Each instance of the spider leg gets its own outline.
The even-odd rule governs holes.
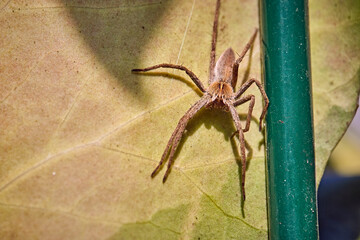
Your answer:
[[[219,14],[220,4],[220,0],[217,0],[216,6],[214,19],[212,36],[211,49],[210,57],[209,74],[210,72],[209,81],[209,85],[213,82],[214,74],[215,63],[216,53],[216,46],[218,26]]]
[[[187,75],[191,78],[198,88],[203,92],[205,92],[205,89],[203,85],[196,75],[191,71],[187,68],[181,65],[179,65],[163,63],[164,64],[160,64],[152,66],[147,68],[141,69],[132,69],[132,72],[145,72],[159,68],[170,68],[177,69],[185,71]]]
[[[251,119],[252,113],[254,107],[255,101],[255,96],[253,95],[248,95],[246,96],[241,98],[237,100],[233,103],[234,107],[235,107],[244,103],[250,100],[249,108],[246,121],[246,125],[244,129],[243,128],[243,132],[247,132],[249,130],[250,126]]]
[[[241,182],[242,195],[244,202],[245,200],[245,183],[246,165],[246,161],[245,144],[245,140],[243,131],[241,125],[239,116],[235,108],[231,103],[227,103],[228,106],[232,117],[234,121],[237,131],[239,134],[240,148],[241,162],[242,168],[241,173],[242,171]]]
[[[187,124],[190,119],[204,106],[208,103],[210,99],[210,95],[204,95],[201,99],[196,102],[185,114],[179,121],[177,126],[174,131],[167,145],[163,154],[160,162],[151,175],[153,177],[154,177],[165,160],[170,150],[169,159],[169,160],[166,172],[163,179],[163,182],[165,182],[170,172],[173,161],[174,155],[184,132]]]
[[[165,160],[167,156],[169,151],[171,148],[174,137],[178,131],[178,125],[175,130],[172,134],[163,153],[163,154],[159,163],[152,173],[151,176],[153,179],[157,173]]]
[[[239,90],[235,93],[235,99],[239,97],[242,94],[255,82],[260,91],[264,99],[265,105],[263,109],[262,113],[260,117],[259,126],[259,128],[260,132],[262,128],[262,121],[267,111],[269,103],[269,100],[265,91],[261,83],[257,80],[253,78],[251,78],[241,86]]]
[[[236,85],[238,74],[238,68],[240,63],[243,59],[245,56],[247,52],[251,47],[256,37],[258,30],[259,29],[255,29],[255,31],[249,41],[246,45],[239,57],[235,62],[233,65],[233,71],[232,82],[231,84],[233,88],[234,90]]]

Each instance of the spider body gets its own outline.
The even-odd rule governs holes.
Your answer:
[[[234,93],[233,88],[227,83],[223,81],[216,81],[210,85],[207,91],[212,97],[214,100],[216,97],[216,100],[222,100],[226,99],[228,100],[232,98]]]
[[[239,139],[240,145],[240,153],[242,165],[242,174],[241,178],[242,194],[243,200],[245,200],[245,184],[246,162],[246,157],[244,133],[249,130],[252,113],[255,102],[255,96],[251,95],[241,96],[254,82],[257,85],[264,99],[265,104],[259,122],[259,131],[262,127],[262,121],[266,113],[269,103],[269,101],[261,83],[257,80],[252,78],[247,81],[235,92],[235,89],[237,81],[239,64],[253,43],[257,34],[257,28],[239,57],[236,60],[234,51],[230,48],[224,51],[215,64],[215,54],[219,13],[220,5],[220,0],[217,0],[213,29],[210,57],[209,76],[209,87],[206,89],[196,75],[185,66],[165,63],[142,69],[133,69],[132,72],[145,72],[159,68],[171,68],[185,71],[188,76],[192,79],[203,95],[185,114],[179,121],[175,129],[170,138],[158,165],[150,176],[154,177],[160,169],[164,162],[168,158],[168,166],[165,174],[163,180],[165,182],[170,172],[174,159],[174,155],[188,122],[198,111],[204,107],[209,108],[216,108],[230,112],[232,118],[234,122]],[[245,128],[242,128],[239,116],[235,107],[249,101],[250,101]]]
[[[213,80],[209,82],[210,86],[206,91],[211,97],[211,102],[205,106],[208,108],[216,108],[221,109],[225,111],[230,111],[226,103],[227,102],[233,102],[235,98],[234,97],[234,87],[231,85],[233,81],[232,82],[233,65],[235,62],[235,56],[234,51],[229,47],[219,58],[215,66]]]
[[[231,85],[234,90],[236,83],[236,79],[233,80],[233,66],[235,62],[235,54],[231,47],[229,48],[223,52],[220,56],[216,63],[214,70],[213,76],[210,76],[210,80],[209,82],[210,86],[212,82],[225,82]]]

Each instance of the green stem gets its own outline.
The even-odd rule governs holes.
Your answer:
[[[317,239],[318,235],[315,176],[315,164],[313,130],[312,113],[310,55],[307,1],[296,0],[292,1],[284,0],[260,0],[263,63],[265,87],[270,101],[266,124],[267,130],[266,136],[267,148],[267,189],[268,205],[269,239]]]

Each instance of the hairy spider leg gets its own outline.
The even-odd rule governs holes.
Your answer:
[[[243,132],[247,132],[249,130],[250,126],[251,119],[252,115],[252,113],[255,103],[255,96],[253,95],[248,95],[246,96],[241,98],[237,100],[233,103],[234,107],[238,106],[250,100],[250,102],[247,117],[246,121],[246,125],[244,129],[243,128]]]
[[[236,85],[238,76],[238,70],[240,62],[242,61],[245,56],[247,52],[251,47],[254,42],[255,39],[257,35],[258,29],[255,29],[255,31],[249,41],[246,45],[239,57],[234,63],[233,66],[233,73],[232,82],[231,84],[234,90],[235,90]]]
[[[218,28],[219,13],[220,5],[220,0],[217,0],[215,12],[213,27],[212,39],[211,46],[210,58],[209,73],[209,80],[208,82],[209,86],[213,83],[214,79],[215,57],[216,59],[216,47]]]
[[[179,121],[177,126],[169,140],[161,159],[158,165],[150,176],[154,177],[167,157],[169,151],[170,151],[169,158],[169,160],[166,172],[163,178],[163,182],[165,182],[171,170],[171,167],[173,163],[174,157],[174,155],[187,125],[187,124],[191,118],[193,118],[196,113],[207,104],[208,104],[211,98],[210,95],[206,94],[191,107],[184,115]]]
[[[253,78],[251,78],[241,86],[239,90],[235,93],[235,99],[236,99],[242,95],[253,83],[257,83],[256,84],[260,91],[264,99],[265,104],[263,108],[263,110],[260,117],[259,125],[259,129],[261,132],[262,128],[262,122],[267,111],[269,103],[269,100],[261,83],[257,80]]]
[[[169,68],[181,70],[185,71],[188,76],[192,79],[195,84],[203,93],[206,91],[203,85],[196,75],[190,70],[187,68],[181,65],[179,65],[163,63],[164,64],[160,64],[149,67],[142,69],[132,69],[132,72],[145,72],[156,69],[161,68]]]
[[[242,167],[241,172],[242,172],[241,177],[241,187],[243,200],[245,201],[245,183],[246,165],[246,161],[245,144],[245,140],[243,131],[241,125],[239,116],[235,108],[232,104],[227,102],[227,106],[229,107],[230,112],[235,124],[238,134],[240,143],[240,147],[241,163]]]

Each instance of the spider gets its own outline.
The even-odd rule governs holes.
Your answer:
[[[209,70],[210,74],[208,84],[210,86],[206,89],[196,75],[189,69],[181,65],[165,63],[156,65],[142,69],[132,69],[132,72],[145,72],[160,68],[170,68],[185,71],[202,93],[203,95],[185,114],[179,121],[177,126],[171,136],[164,151],[159,163],[151,175],[151,178],[155,176],[163,164],[169,154],[169,160],[166,172],[163,178],[163,182],[165,182],[171,170],[176,150],[188,123],[201,108],[217,108],[226,111],[230,111],[231,116],[235,124],[236,130],[235,134],[239,136],[241,163],[242,167],[241,172],[241,188],[243,201],[245,198],[245,182],[246,160],[244,132],[249,130],[252,113],[255,102],[255,96],[251,95],[241,96],[254,82],[257,85],[264,99],[265,104],[260,117],[259,126],[260,132],[262,128],[262,122],[265,116],[269,104],[269,100],[261,83],[257,80],[252,78],[247,81],[235,92],[238,74],[238,68],[245,55],[252,45],[258,32],[257,28],[242,52],[236,60],[234,51],[230,48],[224,51],[215,63],[216,53],[215,55],[220,4],[220,0],[217,0],[213,25]],[[243,129],[240,122],[240,119],[235,107],[249,101],[250,101],[245,128]]]

